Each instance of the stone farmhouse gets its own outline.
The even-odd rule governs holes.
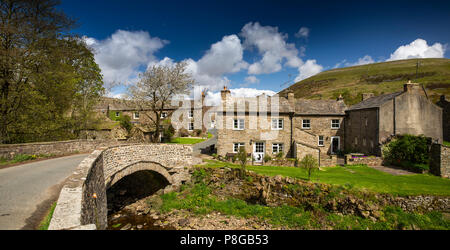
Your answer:
[[[103,97],[94,109],[102,117],[107,119],[103,123],[102,129],[91,129],[89,136],[90,138],[95,137],[98,139],[113,139],[126,140],[124,129],[119,127],[116,121],[123,116],[130,116],[130,122],[133,124],[132,139],[139,141],[149,141],[151,134],[155,132],[155,128],[151,126],[152,122],[151,120],[155,118],[151,107],[140,108],[130,100]],[[178,102],[179,106],[169,105],[164,108],[161,116],[162,126],[173,124],[176,134],[183,128],[187,130],[191,135],[196,131],[200,131],[204,134],[214,123],[215,115],[212,111],[213,106],[208,106],[204,105],[205,96],[203,92],[201,100],[182,100]],[[172,118],[176,111],[180,117],[176,122]],[[118,130],[123,132],[116,132]]]
[[[363,95],[363,101],[357,104],[352,106],[346,110],[345,128],[346,148],[351,149],[356,149],[362,153],[374,155],[381,155],[381,146],[390,140],[393,136],[403,134],[424,135],[431,138],[435,142],[442,143],[443,139],[443,130],[442,125],[443,121],[442,108],[432,103],[428,98],[426,91],[421,85],[410,82],[404,85],[404,91],[387,94],[374,97],[369,94]]]
[[[394,136],[403,134],[424,135],[432,138],[434,142],[442,143],[443,139],[442,119],[442,109],[431,102],[428,98],[425,90],[420,84],[410,83],[405,84],[403,91],[374,97],[372,93],[364,94],[362,102],[350,107],[346,106],[342,97],[335,100],[310,100],[294,98],[294,93],[289,93],[285,96],[276,95],[271,97],[263,95],[253,98],[239,98],[231,97],[230,91],[225,88],[221,91],[222,104],[218,109],[216,124],[218,129],[217,154],[223,156],[232,156],[237,153],[240,147],[244,146],[247,152],[253,156],[254,163],[262,163],[266,155],[273,157],[281,152],[284,157],[301,159],[307,154],[311,154],[316,157],[322,166],[336,164],[338,154],[345,150],[379,156],[381,152],[381,146]]]

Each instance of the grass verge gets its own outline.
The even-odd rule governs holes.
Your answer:
[[[205,139],[196,138],[182,137],[176,137],[178,138],[174,138],[168,143],[179,144],[194,144],[199,143],[205,141]]]
[[[50,224],[51,219],[57,204],[57,202],[54,202],[48,212],[44,219],[41,222],[38,228],[38,230],[48,230],[48,228]]]

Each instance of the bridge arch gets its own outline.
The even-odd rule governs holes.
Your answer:
[[[105,181],[105,185],[106,189],[110,188],[112,186],[116,183],[121,179],[134,173],[139,171],[143,171],[147,170],[149,171],[153,171],[159,174],[165,178],[169,183],[169,185],[175,184],[173,178],[162,164],[156,162],[150,161],[140,161],[129,165],[119,170],[113,174],[108,178]]]

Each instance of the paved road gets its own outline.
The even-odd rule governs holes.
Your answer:
[[[209,129],[208,132],[210,132],[213,136],[213,137],[207,140],[193,145],[193,150],[194,154],[198,154],[202,153],[202,150],[204,150],[212,145],[216,145],[217,143],[217,129]]]
[[[0,230],[19,229],[23,228],[27,224],[27,220],[37,209],[39,204],[55,195],[55,187],[62,183],[67,177],[71,175],[78,165],[89,154],[83,154],[52,159],[25,164],[4,169],[0,169]]]

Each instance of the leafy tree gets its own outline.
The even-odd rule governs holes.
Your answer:
[[[150,125],[156,129],[152,139],[154,143],[158,141],[161,128],[161,115],[165,108],[169,106],[172,99],[174,96],[182,94],[188,94],[191,86],[193,85],[194,81],[191,75],[185,72],[187,64],[186,62],[181,62],[171,66],[166,65],[162,66],[154,66],[147,69],[147,71],[140,75],[140,79],[135,85],[130,87],[129,90],[132,99],[139,110],[151,110],[151,112],[145,112],[144,115],[146,115],[151,123]]]
[[[317,159],[312,156],[311,154],[307,154],[300,162],[300,167],[301,167],[307,170],[308,174],[308,180],[310,180],[312,172],[318,170],[318,164]]]
[[[74,27],[75,22],[55,7],[60,3],[55,0],[5,0],[0,2],[0,143],[7,143],[46,140],[54,140],[70,138],[75,136],[74,132],[80,130],[81,123],[88,127],[89,108],[94,104],[88,103],[92,96],[100,96],[102,92],[102,78],[92,53],[81,39],[69,33],[70,29]],[[78,98],[84,94],[84,98]]]

